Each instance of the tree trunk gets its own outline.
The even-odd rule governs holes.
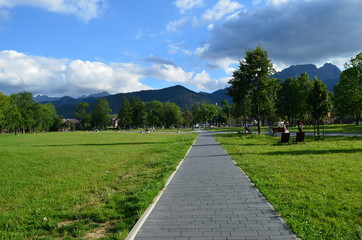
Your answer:
[[[244,117],[244,127],[246,127],[246,108],[245,99],[243,102],[244,109],[243,113]]]
[[[359,125],[359,117],[360,113],[358,112],[356,112],[355,115],[356,115],[355,120],[356,118],[356,125]]]
[[[260,117],[260,113],[259,104],[256,104],[257,108],[257,120],[258,132],[259,136],[261,134],[261,130]]]

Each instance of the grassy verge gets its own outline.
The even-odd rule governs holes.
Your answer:
[[[325,133],[362,133],[362,125],[342,124],[344,125],[338,124],[334,124],[332,125],[324,125],[324,129]],[[244,131],[244,127],[225,127],[217,128],[219,127],[215,127],[213,128],[209,128],[206,130],[213,131],[218,131],[233,132]],[[314,132],[314,127],[312,126],[304,126],[303,131],[308,132]],[[268,132],[269,128],[268,126],[265,126],[261,127],[261,132]],[[291,126],[290,131],[294,132],[298,131],[297,127],[292,127]],[[257,132],[257,128],[258,127],[255,126],[251,127],[251,128],[253,132]],[[321,125],[321,132],[323,128]]]
[[[344,125],[338,124],[334,124],[332,125],[324,125],[324,128],[325,133],[362,133],[362,125],[342,124]],[[314,130],[313,126],[305,126],[303,130],[307,132],[313,132]],[[321,127],[321,131],[323,128],[323,127]],[[295,128],[296,130],[294,131],[297,131],[297,129]]]
[[[276,144],[280,137],[233,134],[224,134],[215,136],[231,156],[250,178],[286,221],[292,230],[299,238],[308,240],[319,239],[362,239],[362,144],[362,137],[326,137],[324,141],[315,141],[307,137],[306,144],[297,144],[280,146]]]
[[[91,132],[70,132],[66,133],[53,133],[29,134],[17,136],[9,135],[0,135],[0,180],[0,239],[57,239],[92,238],[123,239],[142,213],[162,188],[167,178],[183,157],[196,137],[195,134],[160,133],[150,134],[106,132],[97,133]]]

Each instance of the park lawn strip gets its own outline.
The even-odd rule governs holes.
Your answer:
[[[313,137],[306,137],[306,144],[277,145],[281,137],[272,137],[264,135],[222,134],[215,137],[266,198],[275,208],[278,213],[284,218],[291,229],[299,238],[308,240],[317,239],[362,239],[362,160],[362,137],[325,137],[325,141],[313,141]]]
[[[323,134],[323,127],[324,129],[324,133],[362,133],[362,125],[348,124],[331,124],[327,125],[321,126],[321,131]],[[244,132],[245,130],[243,126],[239,127],[218,127],[208,128],[206,129],[210,131],[231,132]],[[310,125],[306,125],[302,128],[304,132],[314,132],[314,127]],[[269,130],[269,126],[262,126],[261,128],[261,132],[268,132]],[[293,127],[290,127],[290,131],[293,132],[299,131],[298,130],[297,126]],[[255,126],[250,126],[251,130],[255,133],[257,132],[257,127]]]
[[[168,177],[183,158],[197,136],[196,134],[158,133],[147,134],[133,133],[101,132],[65,132],[58,133],[24,134],[19,136],[9,135],[0,135],[0,177],[1,181],[0,190],[0,239],[36,239],[41,237],[46,239],[65,238],[80,238],[101,230],[102,234],[97,234],[108,239],[123,239],[149,204],[163,187]]]
[[[321,130],[323,133],[323,127],[325,133],[362,133],[362,125],[348,124],[329,124],[331,125],[327,125],[321,126]],[[312,126],[304,126],[303,131],[310,132],[314,132],[314,127]],[[297,129],[296,127],[295,130]]]

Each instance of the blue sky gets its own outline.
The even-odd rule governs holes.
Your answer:
[[[362,50],[362,1],[358,0],[186,0],[15,0],[0,0],[0,91],[8,94],[25,91],[52,96],[68,95],[73,97],[104,91],[115,93],[161,88],[181,84],[195,91],[211,92],[225,87],[238,63],[243,57],[246,49],[251,49],[259,44],[268,51],[276,69],[280,70],[291,65],[311,63],[320,66],[329,61],[342,69],[343,64]]]

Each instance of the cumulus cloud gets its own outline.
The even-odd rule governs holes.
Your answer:
[[[193,72],[186,72],[185,70],[178,66],[171,65],[165,64],[154,64],[149,68],[145,68],[143,72],[145,76],[149,76],[155,78],[164,80],[168,82],[189,83],[192,78],[194,74]]]
[[[197,73],[192,80],[192,84],[198,88],[200,90],[205,90],[203,91],[212,90],[216,90],[221,88],[225,88],[227,84],[230,79],[230,77],[225,77],[218,79],[212,79],[209,74],[204,69],[201,73]]]
[[[317,64],[324,61],[340,61],[341,58],[345,59],[354,55],[361,50],[362,42],[362,19],[360,11],[362,8],[362,1],[350,0],[341,1],[319,0],[272,0],[267,2],[264,6],[252,11],[239,13],[239,15],[230,19],[219,26],[215,25],[211,33],[212,37],[196,50],[197,55],[203,59],[215,59],[228,57],[234,59],[239,59],[245,55],[245,50],[254,48],[259,44],[268,51],[270,57],[277,62],[287,64],[313,63]]]
[[[198,73],[185,71],[182,67],[178,66],[172,62],[155,56],[150,56],[142,60],[153,63],[149,66],[142,66],[132,63],[111,63],[107,64],[99,61],[89,61],[49,58],[37,56],[30,56],[20,52],[10,50],[0,51],[0,89],[6,94],[16,93],[22,91],[29,91],[35,94],[46,94],[52,96],[61,96],[66,95],[75,97],[103,91],[107,91],[113,94],[123,92],[129,92],[150,89],[152,88],[142,83],[143,78],[151,78],[160,79],[170,83],[190,85],[194,86],[200,90],[214,90],[225,86],[227,80],[221,79],[212,79],[206,71]],[[227,66],[226,61],[223,66]]]
[[[203,0],[178,0],[173,4],[175,4],[178,9],[179,7],[180,12],[183,13],[184,13],[189,10],[195,7],[199,7],[202,6],[203,2]]]
[[[13,8],[19,6],[31,6],[41,8],[53,12],[69,14],[73,14],[77,16],[81,19],[86,22],[94,18],[97,18],[100,14],[105,5],[105,0],[33,0],[29,1],[19,0],[0,0],[0,7],[8,9]]]
[[[78,96],[103,91],[107,91],[111,93],[126,92],[141,90],[151,88],[142,84],[141,80],[144,76],[142,73],[145,69],[136,65],[128,63],[119,63],[107,64],[99,62],[94,62],[78,60],[60,59],[56,59],[34,56],[30,56],[14,51],[0,51],[0,89],[8,94],[23,91],[29,91],[35,94],[47,94],[55,96],[63,95]]]

